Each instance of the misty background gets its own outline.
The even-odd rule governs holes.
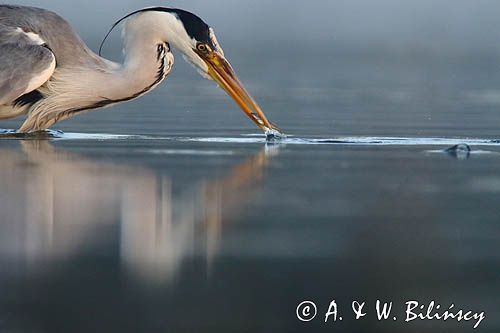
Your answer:
[[[56,11],[71,22],[76,29],[93,48],[97,47],[99,41],[113,22],[130,12],[143,7],[152,6],[167,6],[181,8],[195,13],[216,29],[221,40],[242,45],[254,46],[264,43],[278,47],[283,45],[294,46],[300,51],[315,52],[309,46],[334,45],[364,48],[374,45],[383,45],[389,48],[410,50],[416,48],[442,54],[459,53],[500,53],[500,2],[493,0],[341,0],[314,0],[310,1],[282,0],[255,0],[251,1],[231,0],[204,0],[162,1],[121,0],[73,2],[60,0],[39,0],[37,1],[12,1],[7,3],[38,6]]]

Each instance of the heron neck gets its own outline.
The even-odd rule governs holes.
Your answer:
[[[126,25],[123,36],[125,60],[115,73],[118,78],[117,82],[119,87],[109,87],[115,91],[112,98],[131,98],[140,96],[153,88],[164,79],[172,67],[174,60],[168,44],[158,38],[155,37],[155,33],[151,27],[136,24],[132,26]]]

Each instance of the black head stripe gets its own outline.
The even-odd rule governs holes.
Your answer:
[[[175,13],[180,20],[183,24],[189,36],[193,38],[197,41],[205,43],[210,45],[211,41],[209,34],[210,27],[200,18],[194,14],[183,10],[177,9],[172,9],[171,12]]]
[[[200,18],[194,14],[184,10],[180,9],[171,8],[163,7],[151,7],[138,10],[127,15],[122,18],[115,23],[113,25],[106,35],[101,44],[99,50],[99,55],[101,55],[102,48],[106,40],[115,27],[126,19],[134,15],[139,13],[152,11],[165,12],[171,13],[176,15],[183,24],[189,36],[193,38],[197,41],[208,44],[213,47],[209,31],[210,27]]]

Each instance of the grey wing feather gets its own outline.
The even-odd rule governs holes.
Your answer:
[[[44,9],[32,7],[9,5],[0,5],[0,24],[14,28],[20,27],[27,31],[35,33],[41,37],[47,44],[53,52],[57,59],[58,68],[67,66],[72,67],[101,68],[109,65],[107,61],[99,57],[89,49],[65,19],[53,12]]]
[[[0,105],[8,105],[24,94],[39,88],[43,83],[49,79],[53,72],[55,58],[52,52],[47,48],[41,45],[38,45],[24,33],[20,29],[7,26],[0,24]]]

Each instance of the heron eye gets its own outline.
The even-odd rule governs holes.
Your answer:
[[[202,52],[206,52],[207,50],[207,46],[204,44],[199,43],[197,46],[197,49]]]

